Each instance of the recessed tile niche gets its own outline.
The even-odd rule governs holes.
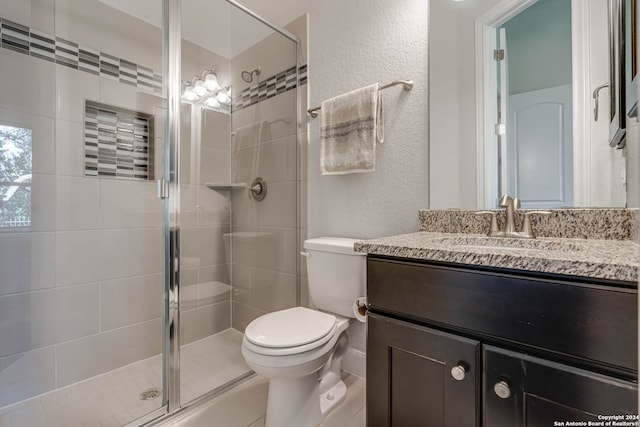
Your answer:
[[[153,141],[153,116],[148,114],[115,107],[91,101],[85,101],[84,137],[85,155],[85,176],[100,176],[132,180],[148,180],[153,179],[153,154],[151,141]]]

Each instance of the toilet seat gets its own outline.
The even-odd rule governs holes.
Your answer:
[[[292,355],[312,350],[321,346],[332,338],[336,330],[336,316],[302,307],[288,309],[266,314],[252,321],[245,330],[245,344],[254,352],[265,355]]]

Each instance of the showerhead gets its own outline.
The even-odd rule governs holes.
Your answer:
[[[260,66],[255,68],[249,71],[242,71],[241,76],[244,81],[248,83],[254,82],[253,81],[253,75],[259,76],[261,72]]]

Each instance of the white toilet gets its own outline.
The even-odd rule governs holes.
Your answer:
[[[357,298],[365,295],[366,283],[366,256],[353,250],[354,239],[327,237],[305,240],[303,253],[306,257],[311,301],[319,310],[297,307],[266,314],[256,319],[247,326],[241,351],[249,366],[257,373],[269,379],[268,400],[265,427],[315,427],[346,397],[346,386],[340,378],[341,359],[348,347],[346,331],[353,316],[353,305]]]

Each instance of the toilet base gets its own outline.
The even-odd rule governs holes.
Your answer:
[[[315,427],[346,399],[347,387],[340,377],[341,360],[348,347],[348,341],[347,334],[342,332],[331,356],[322,369],[310,375],[299,377],[275,377],[270,379],[269,385],[265,427],[282,427],[286,426],[305,427]]]
[[[347,388],[344,382],[340,380],[320,396],[320,387],[317,375],[312,375],[303,378],[290,378],[270,379],[269,386],[265,427],[281,427],[285,426],[308,427],[315,427],[330,413],[346,399]]]
[[[322,416],[324,418],[334,410],[338,406],[345,400],[347,392],[347,388],[345,383],[341,380],[325,393],[320,396],[320,404]]]
[[[281,427],[286,426],[315,427],[322,419],[320,404],[318,397],[318,382],[317,375],[311,375],[301,378],[272,378],[269,383],[265,427]]]

